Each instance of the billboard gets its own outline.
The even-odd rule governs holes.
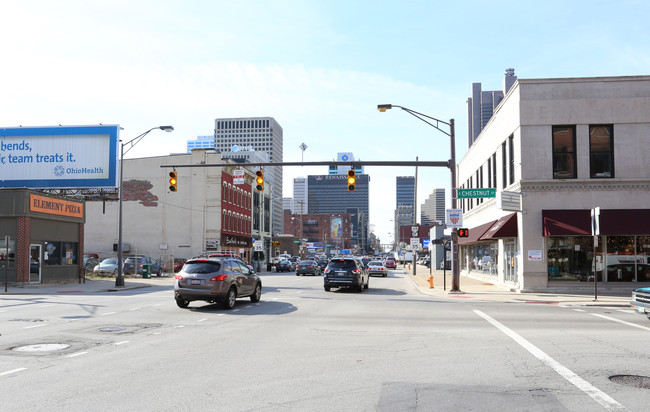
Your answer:
[[[11,188],[24,187],[36,189],[52,188],[56,189],[73,188],[117,188],[117,178],[119,125],[100,125],[98,126],[68,126],[0,128],[0,188]]]
[[[330,222],[330,239],[333,241],[337,241],[341,240],[342,236],[342,218],[332,218]]]

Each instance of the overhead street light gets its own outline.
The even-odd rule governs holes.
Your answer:
[[[125,143],[121,143],[120,162],[119,200],[118,235],[118,272],[115,283],[115,287],[123,287],[125,284],[123,274],[123,245],[122,238],[123,216],[123,179],[124,155],[138,143],[150,132],[157,129],[163,130],[167,132],[170,132],[174,130],[173,126],[159,126],[150,129]],[[124,149],[126,145],[130,145],[126,151]]]
[[[450,159],[448,164],[451,174],[451,209],[457,209],[456,187],[456,169],[455,146],[455,123],[453,118],[447,122],[415,111],[402,106],[389,104],[381,104],[376,107],[381,112],[394,108],[399,108],[431,126],[450,137],[451,148]],[[458,245],[458,234],[455,227],[452,231],[452,273],[453,277],[452,288],[452,292],[460,292],[459,281],[459,268]],[[449,128],[449,132],[441,128],[441,124]]]

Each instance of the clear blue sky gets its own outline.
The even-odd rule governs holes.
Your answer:
[[[473,82],[482,82],[484,90],[500,90],[505,68],[514,67],[519,78],[587,77],[650,74],[650,1],[546,1],[542,2],[432,1],[204,1],[124,0],[96,1],[4,0],[1,5],[0,126],[119,124],[123,127],[122,138],[127,140],[154,126],[172,124],[174,133],[152,133],[129,153],[129,158],[183,152],[188,139],[213,133],[215,117],[273,116],[284,128],[284,160],[301,160],[300,143],[306,143],[305,161],[333,160],[338,152],[351,152],[363,160],[448,160],[449,137],[399,110],[379,114],[377,103],[399,104],[444,120],[455,118],[457,126],[457,159],[467,151],[466,102]],[[395,175],[414,175],[413,169],[365,168],[371,176],[370,222],[384,242],[392,239],[392,215],[395,205]],[[436,187],[450,188],[448,169],[419,169],[418,204]],[[322,168],[285,168],[284,196],[292,196],[292,177],[328,173]]]

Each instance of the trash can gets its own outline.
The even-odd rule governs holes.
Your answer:
[[[151,278],[151,265],[149,264],[143,264],[142,271],[142,278],[147,279]]]

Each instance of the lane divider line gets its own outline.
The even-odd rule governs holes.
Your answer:
[[[35,325],[24,327],[24,329],[28,329],[40,327],[46,326],[46,324],[37,324],[39,325]]]
[[[71,354],[66,357],[71,358],[73,358],[74,357],[83,355],[89,353],[87,352],[79,352],[77,353]]]
[[[9,375],[14,373],[23,371],[27,369],[28,368],[19,368],[4,372],[2,372],[0,374],[0,376],[4,376]]]
[[[592,313],[593,316],[599,317],[605,319],[623,324],[644,330],[649,331],[650,331],[650,328],[629,322],[623,321],[618,319],[603,315],[599,314],[596,314]]]
[[[119,345],[125,344],[131,342],[129,341],[119,341],[121,342],[116,342],[115,344],[116,346]]]
[[[597,388],[549,356],[520,335],[483,312],[478,310],[472,311],[481,317],[501,331],[525,349],[540,361],[554,370],[561,376],[588,395],[606,409],[612,409],[625,410],[626,408],[608,395]]]

